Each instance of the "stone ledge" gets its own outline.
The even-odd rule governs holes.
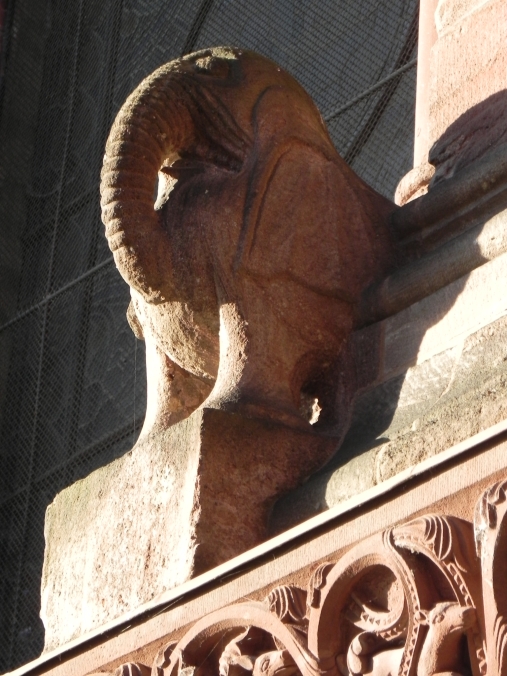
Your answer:
[[[458,281],[392,317],[364,330],[366,337],[356,336],[356,349],[361,350],[374,340],[384,348],[363,363],[363,373],[357,377],[363,388],[356,398],[349,431],[337,455],[326,468],[310,479],[306,484],[278,502],[273,512],[271,522],[272,532],[278,532],[337,504],[360,492],[498,422],[507,416],[507,302],[504,291],[507,279],[507,255],[503,255]]]
[[[84,676],[90,672],[111,671],[123,662],[139,660],[149,664],[159,649],[173,636],[180,636],[185,627],[211,612],[228,604],[247,598],[252,600],[261,599],[274,584],[287,583],[300,584],[321,561],[335,561],[359,541],[390,526],[429,512],[441,512],[468,520],[472,519],[475,502],[481,491],[500,478],[506,478],[507,422],[506,422],[434,457],[353,499],[346,504],[320,515],[225,564],[163,595],[141,608],[12,672],[11,676]]]

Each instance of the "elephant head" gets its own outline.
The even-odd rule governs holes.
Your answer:
[[[316,106],[301,86],[275,63],[250,51],[217,47],[199,52],[164,65],[143,81],[127,100],[115,120],[106,146],[101,185],[103,220],[117,267],[131,288],[130,323],[137,335],[146,337],[148,354],[148,418],[174,422],[207,400],[207,405],[281,419],[295,426],[308,426],[320,406],[314,385],[335,360],[354,325],[355,308],[362,290],[385,272],[391,258],[387,219],[393,205],[363,183],[338,156]]]

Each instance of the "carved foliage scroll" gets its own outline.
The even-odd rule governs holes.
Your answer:
[[[482,495],[477,504],[474,524],[451,516],[427,515],[373,536],[358,544],[336,562],[319,565],[310,577],[306,589],[289,585],[274,588],[264,601],[241,603],[218,610],[200,620],[176,643],[169,644],[160,652],[150,670],[142,665],[122,665],[114,675],[189,676],[417,676],[497,676],[507,674],[507,481],[496,483]]]
[[[474,524],[477,554],[481,562],[483,586],[483,601],[485,613],[485,640],[487,652],[488,674],[507,674],[507,561],[507,518],[507,480],[495,484],[486,491],[476,505]]]

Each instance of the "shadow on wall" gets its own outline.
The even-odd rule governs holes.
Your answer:
[[[507,89],[504,89],[471,108],[450,125],[443,135],[430,149],[429,158],[430,163],[435,166],[435,174],[432,180],[431,186],[435,185],[445,178],[449,178],[480,158],[491,148],[507,142]]]
[[[487,346],[479,344],[464,367],[460,360],[463,344],[457,340],[452,344],[451,332],[459,333],[467,328],[460,323],[481,314],[482,297],[477,303],[461,307],[458,301],[470,277],[470,271],[505,251],[502,222],[494,217],[505,208],[505,195],[493,181],[483,180],[489,176],[486,154],[501,150],[507,139],[507,91],[501,91],[468,111],[452,124],[431,150],[430,159],[436,168],[431,194],[412,202],[396,212],[396,220],[402,213],[405,220],[424,211],[425,205],[442,204],[442,210],[436,217],[443,225],[440,233],[429,247],[419,234],[400,242],[403,264],[397,272],[408,286],[419,281],[416,303],[404,304],[384,320],[371,323],[355,332],[349,346],[354,368],[346,377],[354,379],[355,397],[352,405],[348,431],[331,461],[302,486],[279,500],[273,510],[270,523],[270,535],[281,532],[365,490],[434,453],[444,450],[446,446],[430,448],[431,435],[424,450],[409,447],[424,416],[435,414],[434,424],[462,428],[454,431],[442,430],[441,437],[449,437],[449,446],[470,435],[468,421],[461,420],[459,405],[454,420],[443,422],[435,412],[437,406],[461,394],[468,378],[473,388],[483,373],[472,375],[470,363],[487,360]],[[492,226],[503,247],[494,255],[484,255],[484,242],[489,239]],[[459,222],[451,217],[456,211],[456,200],[468,206]],[[478,186],[482,183],[482,192],[471,202],[467,186]],[[388,441],[406,433],[407,441],[387,446]],[[463,270],[463,260],[472,262]],[[447,195],[451,198],[448,202],[440,197]],[[411,252],[407,260],[402,252]]]
[[[451,375],[453,360],[447,351],[431,360],[425,373],[422,366],[415,366],[418,350],[428,330],[446,316],[465,287],[466,277],[461,279],[432,296],[427,301],[435,300],[434,312],[423,312],[418,316],[420,302],[388,320],[374,324],[355,333],[352,339],[356,360],[356,374],[359,384],[351,409],[349,426],[342,443],[329,463],[313,476],[302,486],[279,500],[273,509],[270,525],[270,534],[275,535],[377,484],[376,456],[381,447],[389,441],[391,432],[406,423],[413,422],[426,412],[445,389]],[[398,336],[391,335],[393,347],[386,346],[385,330],[391,323]],[[414,356],[398,370],[388,368],[404,361],[398,350]],[[387,378],[381,378],[387,369]]]

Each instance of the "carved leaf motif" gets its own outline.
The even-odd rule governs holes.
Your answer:
[[[178,671],[178,676],[204,676],[207,672],[201,668],[193,666],[186,666],[188,667],[183,667]]]
[[[177,641],[171,641],[163,646],[158,652],[154,660],[152,667],[151,676],[163,676],[163,670],[169,666],[170,660],[174,649],[177,644]]]
[[[399,527],[393,529],[393,538],[396,545],[414,551],[419,551],[422,549],[428,549],[434,554],[437,559],[444,560],[453,554],[453,540],[451,526],[446,518],[434,515],[427,515],[414,520]]]
[[[229,643],[224,650],[219,661],[219,676],[244,676],[245,672],[253,673],[253,676],[292,676],[298,669],[294,660],[287,649],[272,650],[253,655],[244,653],[246,649],[255,653],[259,652],[259,646],[263,644],[259,642],[260,632],[250,626],[246,631]],[[273,639],[275,643],[280,643]]]
[[[385,532],[383,538],[384,546],[392,552],[399,577],[403,585],[408,611],[408,618],[407,635],[404,648],[402,652],[399,669],[399,676],[414,676],[417,669],[417,662],[425,632],[421,630],[421,619],[424,615],[421,606],[421,594],[426,592],[425,584],[407,562],[396,548],[395,534],[396,528]]]
[[[306,604],[307,594],[305,590],[294,586],[283,585],[272,590],[268,595],[267,600],[270,612],[274,613],[281,621],[289,623],[300,624],[304,623],[306,615]]]
[[[474,530],[477,553],[481,560],[483,605],[485,614],[485,632],[488,672],[494,674],[505,674],[507,670],[507,628],[506,624],[507,610],[507,589],[505,572],[507,560],[507,479],[496,483],[483,493],[477,503],[474,518]]]
[[[483,542],[487,536],[488,529],[494,529],[497,527],[498,511],[498,506],[505,502],[507,498],[507,480],[498,482],[485,491],[476,504],[474,519],[474,530],[478,556],[481,556]]]
[[[368,632],[362,632],[355,637],[351,643],[346,658],[347,667],[351,674],[362,674],[371,670],[372,656],[387,651],[380,651],[381,647],[386,647],[385,641],[378,635]]]
[[[239,676],[243,671],[252,672],[254,666],[255,658],[243,653],[244,645],[251,631],[250,626],[247,630],[231,641],[226,646],[219,660],[219,672],[220,676]]]
[[[414,520],[392,530],[393,543],[398,547],[426,555],[438,566],[447,578],[458,600],[464,605],[477,606],[479,602],[477,578],[479,572],[469,523],[452,517],[445,517],[434,515],[428,515]]]
[[[329,573],[334,566],[334,563],[325,563],[318,566],[318,567],[313,573],[308,585],[307,602],[308,607],[317,608],[320,606],[321,593],[320,592],[326,583],[326,579]]]
[[[499,615],[495,618],[493,632],[495,641],[494,646],[496,662],[499,665],[504,665],[507,661],[507,624],[505,618]],[[503,671],[499,673],[503,673]]]

